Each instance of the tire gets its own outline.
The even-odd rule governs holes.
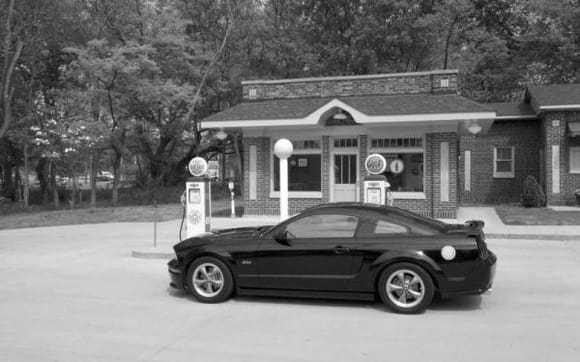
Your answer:
[[[234,287],[234,283],[232,275],[228,267],[223,262],[216,258],[212,257],[201,257],[192,261],[187,273],[187,284],[189,292],[199,301],[205,303],[219,303],[225,301],[232,295]]]
[[[386,268],[381,274],[377,286],[380,298],[390,309],[398,313],[407,314],[414,314],[422,312],[430,305],[434,295],[434,285],[432,280],[428,273],[422,268],[412,263],[396,263]]]

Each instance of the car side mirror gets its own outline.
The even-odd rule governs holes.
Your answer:
[[[289,246],[293,245],[291,240],[293,236],[292,233],[289,232],[285,230],[274,235],[274,240],[283,245]]]

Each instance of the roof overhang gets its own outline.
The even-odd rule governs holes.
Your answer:
[[[320,125],[322,120],[330,116],[339,109],[348,112],[357,123],[363,125],[396,124],[402,123],[411,125],[418,123],[448,121],[493,121],[496,117],[496,111],[486,111],[471,112],[400,114],[370,115],[364,113],[344,102],[335,98],[330,101],[306,116],[301,118],[265,119],[237,119],[206,121],[201,122],[202,127],[207,128],[249,128],[264,127],[313,126]]]

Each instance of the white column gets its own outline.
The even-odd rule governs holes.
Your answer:
[[[552,194],[556,194],[560,193],[560,145],[552,145]]]
[[[440,202],[449,202],[449,142],[442,142],[440,145]]]
[[[471,191],[471,151],[467,150],[466,149],[464,156],[464,185],[465,191]]]
[[[280,158],[280,178],[279,182],[280,186],[280,222],[288,218],[288,162],[287,158]]]
[[[249,189],[249,200],[257,200],[257,145],[249,145],[249,177],[248,183]]]

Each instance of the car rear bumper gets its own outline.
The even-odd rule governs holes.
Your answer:
[[[440,292],[443,297],[447,297],[459,295],[468,295],[491,294],[496,271],[497,257],[493,252],[489,251],[489,256],[485,259],[477,261],[472,272],[464,278],[449,278],[441,285]]]
[[[176,259],[172,259],[172,260],[168,262],[168,270],[170,278],[170,286],[177,289],[181,289],[181,291],[184,287],[182,274],[181,270],[181,266],[178,260]]]

